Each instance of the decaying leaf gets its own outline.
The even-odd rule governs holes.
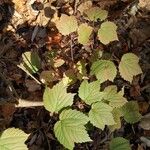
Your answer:
[[[77,19],[76,20],[75,16],[70,16],[63,14],[62,14],[60,18],[56,23],[56,26],[60,33],[64,35],[69,35],[71,33],[76,31],[78,26]]]

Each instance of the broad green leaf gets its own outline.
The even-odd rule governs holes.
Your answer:
[[[89,113],[89,118],[91,123],[95,126],[103,130],[106,124],[107,125],[114,125],[115,123],[112,113],[113,108],[107,104],[101,102],[97,102],[97,103],[92,104],[92,107]]]
[[[27,70],[32,74],[32,73],[36,73],[41,67],[41,62],[39,57],[37,53],[35,52],[27,51],[29,52],[26,52],[22,54],[23,61],[22,65],[23,63],[23,65],[26,69]]]
[[[57,114],[59,110],[60,111],[63,108],[69,106],[71,106],[73,104],[73,100],[74,94],[68,93],[67,92],[67,87],[62,83],[64,82],[60,82],[57,84],[51,89],[47,87],[45,89],[43,97],[44,103],[44,107],[49,111],[53,113],[56,112]]]
[[[109,128],[112,132],[116,129],[120,129],[121,127],[121,122],[120,117],[122,117],[123,116],[121,111],[120,108],[114,108],[112,112],[115,123],[114,125],[109,126]]]
[[[142,73],[142,71],[138,63],[139,61],[139,59],[135,54],[131,53],[126,53],[128,54],[124,54],[121,59],[121,61],[119,65],[119,70],[120,74],[124,80],[131,82],[132,82],[134,76],[135,76]]]
[[[92,141],[87,133],[86,129],[84,125],[89,121],[88,117],[82,113],[78,111],[69,109],[70,110],[64,110],[60,115],[60,120],[56,122],[55,126],[54,127],[54,131],[55,135],[60,143],[70,150],[73,150],[75,143],[80,143]]]
[[[9,128],[4,131],[0,133],[0,150],[28,150],[27,146],[25,145],[25,141],[26,141],[29,135],[23,132],[22,130],[13,128]]]
[[[117,31],[116,33],[117,27],[113,22],[107,21],[103,23],[102,22],[100,29],[98,31],[98,37],[101,43],[105,44],[106,45],[113,41],[118,40]]]
[[[78,41],[79,43],[84,45],[88,44],[90,37],[90,36],[92,32],[92,30],[93,28],[89,26],[88,25],[87,23],[83,23],[79,26],[78,31]]]
[[[115,139],[114,137],[110,143],[110,150],[131,150],[131,145],[130,147],[129,141],[124,138],[120,137],[116,137]]]
[[[139,110],[138,103],[135,101],[129,101],[129,102],[125,104],[122,108],[122,111],[125,121],[129,123],[133,124],[139,121],[140,121],[141,117],[142,117],[140,113],[139,114]]]
[[[84,11],[91,8],[92,6],[92,2],[89,0],[90,1],[86,1],[82,3],[78,6],[77,10],[79,10],[82,15]]]
[[[93,21],[97,21],[99,19],[102,21],[106,19],[108,15],[108,12],[105,10],[103,10],[98,7],[91,7],[91,8],[84,11],[84,13],[87,17],[88,20]]]
[[[71,33],[76,31],[78,26],[77,22],[77,18],[76,20],[75,16],[68,16],[64,14],[62,14],[60,18],[61,19],[56,22],[56,26],[60,33],[64,35],[69,35]]]
[[[79,97],[86,103],[90,105],[95,102],[100,101],[101,101],[103,97],[102,96],[102,92],[100,92],[100,83],[99,81],[95,81],[90,83],[89,84],[87,80],[84,80],[81,84],[79,88],[78,94],[79,92]]]
[[[97,79],[101,81],[101,83],[108,80],[113,81],[117,74],[117,70],[115,65],[112,61],[106,60],[99,60],[95,62],[92,64],[91,71],[92,76],[94,74],[95,74],[97,78]]]
[[[106,87],[103,92],[103,99],[106,101],[108,101],[110,106],[115,107],[120,107],[124,105],[127,101],[126,98],[123,97],[122,91],[118,92],[117,91],[117,86],[113,85]]]

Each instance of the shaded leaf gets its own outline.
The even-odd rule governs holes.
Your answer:
[[[89,84],[87,80],[84,80],[81,84],[79,88],[78,94],[79,92],[79,97],[86,103],[90,105],[95,102],[100,101],[101,101],[103,97],[102,96],[102,92],[100,92],[100,83],[99,81],[95,81],[90,83]]]
[[[106,60],[99,60],[95,62],[92,64],[91,71],[92,76],[93,74],[96,75],[97,79],[101,81],[101,83],[108,80],[113,81],[117,74],[117,70],[115,65],[112,61]]]
[[[28,150],[27,146],[25,144],[26,139],[27,141],[28,135],[29,134],[24,133],[22,130],[13,128],[9,128],[7,129],[1,133],[0,134],[0,150]]]
[[[110,143],[110,150],[131,150],[131,145],[130,147],[129,141],[124,138],[120,137],[115,137],[117,138],[113,138]]]
[[[73,104],[73,100],[74,94],[68,93],[67,92],[67,87],[62,83],[64,82],[60,82],[57,84],[51,89],[47,87],[45,89],[43,97],[44,103],[44,107],[49,111],[53,113],[56,112],[57,114],[59,110],[60,111],[63,108],[69,106],[71,106]]]
[[[121,59],[121,61],[119,65],[119,70],[120,74],[124,80],[131,82],[132,82],[134,76],[135,76],[142,73],[142,71],[138,63],[139,61],[139,59],[135,54],[131,53],[126,53],[128,54],[124,54]]]
[[[54,129],[55,136],[56,136],[59,142],[67,148],[71,150],[73,150],[75,142],[76,143],[81,143],[91,141],[91,140],[88,134],[87,133],[86,128],[84,126],[89,120],[87,116],[82,113],[78,111],[69,109],[70,110],[64,110],[60,115],[60,120],[55,124]]]
[[[99,19],[102,21],[106,19],[108,15],[108,12],[105,10],[103,10],[98,7],[91,7],[91,8],[84,11],[85,15],[87,16],[88,20],[93,21],[97,21]]]
[[[95,126],[103,130],[106,124],[107,125],[114,125],[115,123],[112,113],[113,108],[111,107],[107,104],[101,102],[97,102],[97,103],[92,104],[92,107],[89,113],[89,118],[91,123]]]
[[[106,45],[113,41],[118,40],[117,31],[116,33],[117,27],[113,22],[107,21],[103,23],[102,22],[100,29],[98,31],[98,37],[101,43],[105,44]]]
[[[89,26],[88,25],[87,23],[83,23],[79,26],[78,31],[78,41],[79,43],[84,45],[88,44],[90,37],[90,36],[92,32],[92,30],[93,28]]]
[[[39,57],[37,53],[36,52],[32,52],[28,51],[29,52],[26,52],[22,54],[23,61],[22,65],[23,63],[23,65],[26,69],[27,70],[32,74],[32,73],[36,73],[41,67],[41,62]]]
[[[122,117],[123,116],[121,111],[120,108],[115,108],[115,110],[114,108],[112,112],[115,123],[114,125],[109,126],[109,128],[112,132],[116,129],[120,129],[121,127],[121,122],[120,117]]]
[[[61,19],[56,22],[56,26],[60,33],[64,35],[69,35],[71,33],[76,31],[78,26],[77,21],[75,17],[76,16],[68,16],[64,14],[62,14],[60,18]]]
[[[133,124],[139,121],[140,121],[141,117],[142,117],[140,113],[139,114],[139,110],[138,103],[135,101],[129,101],[129,102],[125,104],[122,108],[122,111],[125,121],[129,123]]]

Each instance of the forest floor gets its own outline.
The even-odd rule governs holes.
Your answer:
[[[88,73],[92,61],[98,57],[97,55],[103,53],[105,58],[110,56],[116,59],[120,59],[122,55],[128,52],[132,52],[138,56],[140,60],[140,65],[143,71],[142,75],[136,76],[131,84],[125,81],[118,76],[114,82],[120,88],[124,86],[127,99],[137,101],[139,105],[140,112],[143,116],[147,115],[148,119],[139,122],[132,125],[127,123],[123,122],[121,128],[113,132],[114,135],[124,137],[129,140],[133,150],[142,150],[150,148],[150,140],[148,139],[150,136],[150,100],[150,4],[149,0],[92,0],[93,6],[99,7],[108,11],[108,20],[115,22],[118,28],[117,32],[119,40],[112,42],[108,45],[104,45],[95,38],[89,45],[85,46],[77,42],[75,33],[72,33],[73,40],[68,36],[61,35],[57,29],[54,22],[63,14],[72,15],[81,20],[79,6],[85,1],[83,0],[13,0],[0,0],[0,132],[10,127],[15,127],[31,134],[26,142],[29,150],[59,150],[63,149],[62,145],[56,139],[53,132],[53,127],[56,120],[42,105],[44,88],[43,79],[47,81],[50,88],[64,77],[64,73],[74,79],[68,90],[72,92],[77,92],[81,82],[77,65],[78,62],[82,60],[86,63],[87,71]],[[103,131],[94,127],[90,135],[93,141],[90,143],[76,144],[75,149],[78,150],[108,150],[108,142],[110,138],[110,133],[107,127]],[[23,61],[22,54],[28,51],[30,51],[38,53],[41,63],[41,67],[39,71],[30,75],[17,66]],[[82,109],[82,103],[77,99],[73,106]],[[20,101],[19,107],[13,103]],[[103,86],[111,84],[110,82],[106,82]],[[25,103],[20,102],[25,101]]]

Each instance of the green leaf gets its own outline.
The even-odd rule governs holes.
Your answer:
[[[122,117],[123,116],[121,111],[120,108],[115,108],[115,110],[114,108],[112,112],[115,123],[114,125],[109,126],[109,128],[112,132],[116,129],[120,129],[121,127],[121,122],[120,117]]]
[[[108,80],[113,81],[117,74],[117,70],[115,65],[112,61],[106,60],[99,60],[95,62],[92,64],[91,71],[92,76],[94,74],[95,74],[97,78],[97,79],[101,81],[101,83]]]
[[[139,61],[139,59],[135,54],[131,53],[126,53],[128,54],[124,54],[121,59],[121,61],[119,65],[119,70],[120,74],[124,80],[131,82],[132,82],[134,76],[135,76],[142,73],[142,71],[138,63]]]
[[[101,43],[105,44],[106,45],[113,41],[118,40],[117,31],[116,33],[117,27],[113,22],[107,21],[103,23],[102,22],[100,29],[98,31],[98,37]]]
[[[116,107],[120,107],[124,105],[127,101],[125,97],[124,99],[122,92],[120,91],[121,92],[117,92],[117,86],[113,85],[106,87],[103,92],[103,96],[104,94],[103,98],[104,100],[109,102],[109,105],[115,108]]]
[[[78,26],[77,22],[77,18],[76,20],[75,16],[68,16],[64,14],[62,14],[60,18],[61,19],[56,22],[56,26],[60,33],[64,35],[69,35],[71,33],[76,31]]]
[[[79,43],[84,45],[88,44],[90,37],[90,36],[92,32],[93,28],[89,26],[88,25],[87,23],[83,23],[79,26],[78,31],[78,41]]]
[[[26,52],[22,54],[23,61],[22,65],[23,63],[23,65],[26,69],[27,70],[32,74],[35,73],[39,72],[38,71],[41,67],[41,62],[39,57],[37,53],[36,52],[32,52],[28,51],[29,52]]]
[[[53,113],[56,112],[57,114],[59,110],[60,111],[63,108],[69,106],[71,106],[73,104],[73,100],[74,94],[68,93],[67,92],[67,87],[62,83],[64,82],[60,82],[57,84],[51,89],[47,87],[45,89],[43,97],[44,103],[44,107],[49,111]]]
[[[60,143],[66,147],[67,148],[71,150],[74,148],[74,144],[76,143],[80,143],[92,141],[87,133],[86,129],[84,125],[89,121],[88,117],[82,113],[78,111],[69,109],[70,110],[64,110],[60,115],[60,121],[56,122],[55,126],[54,127],[54,131],[55,135]]]
[[[89,118],[91,123],[95,126],[103,130],[106,124],[107,125],[114,125],[115,123],[114,118],[113,120],[112,110],[114,109],[107,104],[101,102],[97,102],[97,103],[92,104],[92,107],[89,113]]]
[[[139,114],[139,110],[138,103],[135,101],[129,101],[129,102],[125,104],[122,108],[122,111],[125,121],[129,123],[133,124],[139,121],[140,121],[141,117],[142,117],[140,113]]]
[[[130,147],[129,141],[121,137],[116,137],[115,139],[114,137],[110,143],[110,150],[131,150],[131,145]]]
[[[87,17],[88,20],[93,21],[97,21],[99,19],[102,21],[106,19],[108,15],[108,12],[105,10],[103,10],[98,7],[91,7],[91,8],[84,11],[84,13]]]
[[[27,139],[29,135],[23,132],[22,130],[13,128],[9,128],[7,129],[1,133],[0,134],[0,150],[28,150],[27,146],[24,143]]]
[[[102,92],[100,92],[100,83],[99,81],[95,81],[90,83],[89,84],[87,80],[84,80],[81,84],[79,88],[78,94],[79,92],[79,97],[86,103],[90,105],[95,102],[100,101],[101,101],[103,97],[102,96]]]
[[[81,59],[83,60],[78,61],[76,65],[77,68],[82,77],[86,77],[87,75],[86,64],[85,60]]]

